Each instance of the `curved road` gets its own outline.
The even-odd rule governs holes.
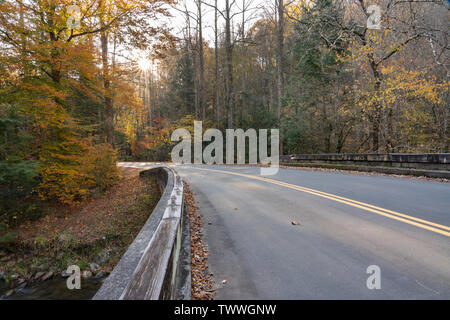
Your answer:
[[[217,292],[216,299],[450,299],[450,184],[376,175],[364,175],[290,169],[280,169],[277,175],[263,178],[258,167],[202,166],[184,165],[174,167],[191,187],[205,221],[205,240],[210,252],[208,263],[217,283],[228,280]],[[367,268],[374,265],[380,268],[381,289],[369,290],[367,286]],[[121,165],[144,168],[155,164],[131,163]],[[301,222],[298,227],[290,222]]]

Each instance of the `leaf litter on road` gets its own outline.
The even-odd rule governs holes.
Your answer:
[[[190,190],[188,185],[184,181],[185,199],[189,216],[191,240],[191,261],[192,283],[192,287],[191,291],[193,300],[213,300],[216,289],[214,285],[213,275],[209,270],[207,264],[208,250],[206,246],[203,242],[203,234],[202,229],[203,225],[202,218],[203,216],[197,213],[198,207],[195,202],[192,191]]]

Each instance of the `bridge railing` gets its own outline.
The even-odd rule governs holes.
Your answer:
[[[280,159],[281,164],[292,166],[302,166],[343,169],[344,170],[367,171],[372,171],[386,173],[411,175],[444,178],[450,178],[450,153],[436,154],[405,154],[397,153],[395,154],[300,154],[281,156]]]
[[[191,296],[190,246],[189,223],[185,208],[182,179],[173,169],[163,167],[142,171],[141,175],[151,176],[157,179],[162,195],[161,199],[139,234],[130,246],[110,275],[104,282],[94,297],[93,300],[146,300],[175,299],[189,300]]]

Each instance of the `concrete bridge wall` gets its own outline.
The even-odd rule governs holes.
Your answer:
[[[191,300],[190,246],[189,223],[184,200],[182,179],[173,169],[160,167],[141,172],[142,175],[155,177],[161,190],[162,196],[158,204],[139,234],[130,246],[118,264],[94,297],[93,300],[147,300],[174,299]]]

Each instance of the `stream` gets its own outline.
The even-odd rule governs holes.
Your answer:
[[[102,283],[105,278],[98,279],[92,278],[81,280],[81,290],[69,290],[67,287],[65,278],[58,277],[47,281],[28,284],[25,288],[16,289],[12,295],[5,297],[4,296],[10,289],[4,280],[0,280],[0,300],[90,300],[99,289]]]

